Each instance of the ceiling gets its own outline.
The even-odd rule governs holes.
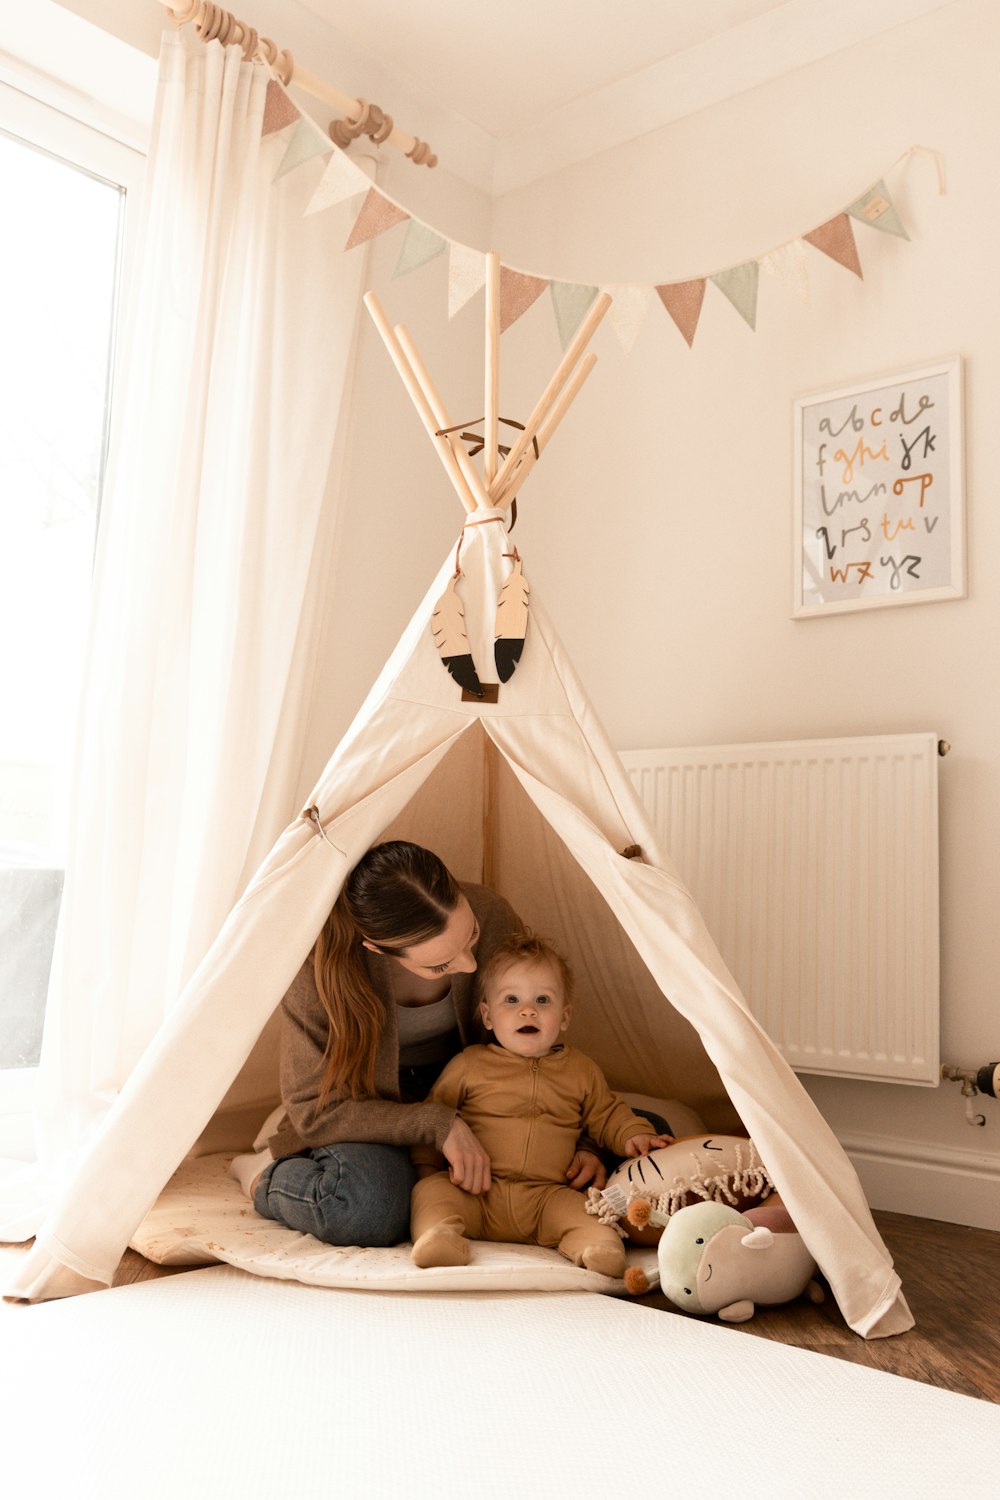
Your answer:
[[[617,9],[605,0],[503,0],[502,5],[464,0],[364,0],[352,5],[338,0],[301,0],[305,7],[396,71],[410,77],[495,138],[509,137],[547,114],[669,58],[674,58],[764,15],[789,9],[787,0],[620,0]]]
[[[624,141],[903,24],[952,0],[618,0],[617,7],[606,0],[426,0],[419,6],[408,0],[299,0],[299,6],[400,80],[406,94],[424,97],[488,137],[495,170],[491,190],[498,194]]]
[[[961,0],[616,0],[407,0],[227,0],[236,15],[293,52],[299,72],[306,69],[351,96],[376,100],[407,131],[432,143],[445,170],[496,197],[647,133]],[[65,48],[70,62],[87,49],[79,18],[113,37],[122,55],[137,50],[156,57],[168,0],[0,0],[4,32],[35,26],[39,69],[50,67],[58,32],[69,27]],[[91,71],[106,96],[125,66],[117,55]],[[147,69],[136,86],[151,102],[152,90]],[[9,49],[29,60],[28,40]]]

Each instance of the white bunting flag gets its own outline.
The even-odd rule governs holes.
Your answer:
[[[448,312],[449,319],[453,318],[486,282],[488,261],[485,253],[452,241],[449,256],[449,279]]]

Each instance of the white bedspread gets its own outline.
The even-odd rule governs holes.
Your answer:
[[[617,1494],[688,1500],[721,1493],[793,1500],[938,1500],[961,1489],[961,1473],[989,1489],[1000,1441],[1000,1408],[705,1322],[587,1293],[402,1296],[298,1286],[217,1267],[64,1301],[4,1310],[0,1405],[3,1415],[5,1492],[92,1500],[284,1500],[297,1495],[348,1500],[601,1500]]]

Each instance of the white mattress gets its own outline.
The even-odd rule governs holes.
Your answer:
[[[0,1373],[5,1491],[86,1500],[259,1500],[305,1495],[342,1500],[522,1500],[639,1495],[687,1500],[719,1492],[815,1500],[933,1500],[982,1483],[988,1493],[1000,1440],[1000,1408],[705,1322],[585,1293],[403,1296],[298,1286],[218,1267],[55,1303],[2,1309],[3,1358]]]
[[[412,1264],[409,1244],[382,1249],[336,1248],[256,1214],[228,1169],[232,1153],[190,1159],[183,1163],[138,1228],[130,1243],[154,1263],[190,1266],[224,1262],[257,1275],[323,1286],[413,1292],[468,1291],[578,1291],[625,1292],[623,1282],[574,1266],[557,1251],[526,1245],[472,1242],[468,1266],[421,1269]],[[628,1252],[629,1263],[643,1267],[651,1287],[659,1285],[655,1250],[632,1248]]]

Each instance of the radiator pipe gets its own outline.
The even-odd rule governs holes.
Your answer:
[[[973,1099],[981,1092],[995,1098],[1000,1096],[1000,1062],[993,1062],[982,1066],[977,1070],[968,1070],[945,1064],[941,1068],[941,1076],[944,1080],[962,1083],[961,1093],[966,1101],[966,1117],[969,1124],[976,1126],[985,1126],[987,1118],[973,1108]]]

